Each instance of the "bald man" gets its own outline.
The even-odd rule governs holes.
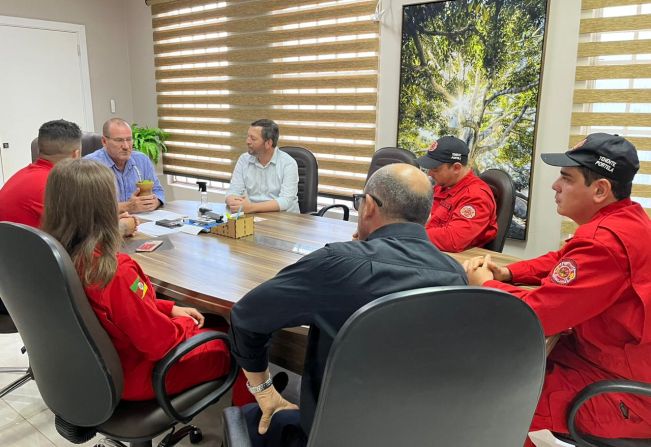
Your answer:
[[[299,413],[296,406],[284,400],[273,387],[268,370],[268,346],[272,332],[283,328],[313,324],[321,320],[338,331],[349,316],[365,304],[390,293],[423,287],[468,284],[461,265],[432,245],[424,228],[432,204],[432,188],[427,176],[417,168],[406,164],[391,164],[376,171],[368,181],[363,194],[354,194],[354,206],[358,213],[357,240],[328,244],[281,271],[275,277],[251,291],[233,307],[231,314],[231,333],[233,354],[244,370],[250,389],[258,403],[244,408],[253,446],[302,446],[306,444],[313,419],[326,361],[332,341],[329,337],[320,337],[318,331],[310,331],[302,384]]]

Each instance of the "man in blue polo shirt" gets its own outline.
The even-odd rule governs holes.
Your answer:
[[[103,147],[84,157],[102,163],[111,169],[115,176],[118,195],[119,211],[133,213],[152,211],[163,205],[165,200],[164,191],[157,177],[153,164],[145,154],[133,150],[132,131],[130,125],[124,120],[120,118],[112,118],[103,123],[102,140]],[[151,180],[154,184],[152,193],[138,196],[139,190],[135,183],[145,180]]]

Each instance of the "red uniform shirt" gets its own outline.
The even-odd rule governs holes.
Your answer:
[[[85,289],[91,305],[100,322],[110,337],[120,358],[124,375],[124,386],[122,398],[130,400],[145,400],[154,398],[152,383],[152,371],[156,363],[169,351],[183,341],[202,331],[196,327],[195,321],[188,317],[170,317],[174,302],[156,299],[153,285],[137,263],[126,254],[118,254],[118,267],[114,277],[104,289],[92,286]],[[230,364],[230,358],[228,350],[222,341],[216,340],[200,346],[188,354],[172,367],[167,377],[166,385],[169,393],[174,394],[200,383],[208,381],[226,374]]]
[[[460,252],[473,247],[481,247],[494,239],[497,233],[496,210],[495,199],[489,186],[471,171],[454,186],[442,188],[435,185],[433,204],[429,221],[426,225],[426,231],[431,241],[442,251],[455,252]]]
[[[488,281],[483,285],[504,290],[518,296],[530,305],[539,317],[547,336],[573,328],[573,334],[563,337],[548,358],[548,370],[542,395],[532,427],[567,433],[566,419],[568,404],[584,386],[599,380],[623,378],[651,383],[651,255],[647,245],[651,237],[651,222],[640,205],[625,199],[603,208],[587,223],[579,227],[574,236],[559,250],[529,261],[518,262],[509,266],[514,283],[541,285],[536,290],[526,290],[496,281]],[[651,400],[630,395],[609,395],[593,398],[579,413],[579,428],[595,435],[605,437],[651,437]]]
[[[46,184],[49,173],[54,166],[51,162],[41,158],[17,172],[6,182],[0,191],[0,221],[7,221],[29,225],[33,227],[39,227],[43,210],[44,196]]]

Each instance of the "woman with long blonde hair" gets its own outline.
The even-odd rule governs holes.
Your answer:
[[[100,322],[114,343],[121,361],[124,374],[123,400],[147,400],[155,397],[151,382],[153,367],[166,353],[183,341],[202,331],[204,316],[195,309],[177,306],[171,301],[157,299],[153,285],[135,261],[125,253],[119,253],[121,238],[118,226],[118,208],[114,175],[107,167],[90,160],[79,159],[62,161],[51,170],[46,187],[44,214],[42,228],[56,238],[68,252],[76,268],[90,303]],[[192,386],[226,375],[231,362],[228,347],[220,340],[215,340],[196,348],[171,368],[166,383],[168,393],[175,394]]]

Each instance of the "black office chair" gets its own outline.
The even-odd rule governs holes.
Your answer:
[[[297,146],[284,146],[278,148],[287,153],[297,162],[299,175],[298,190],[298,201],[301,214],[310,214],[318,216],[324,216],[326,212],[334,208],[342,208],[343,212],[343,220],[349,221],[349,210],[347,206],[339,204],[328,205],[317,212],[318,178],[318,163],[312,152],[305,148]]]
[[[30,367],[0,367],[0,373],[19,373],[21,376],[6,386],[0,389],[0,398],[4,397],[7,394],[23,385],[34,378]],[[11,318],[7,313],[0,313],[0,334],[4,334],[17,333],[18,331]],[[21,350],[23,354],[26,352],[24,346]],[[0,304],[1,308],[5,305]]]
[[[484,246],[484,248],[497,252],[502,252],[508,231],[513,215],[515,204],[515,189],[511,177],[504,171],[497,169],[488,169],[478,176],[491,187],[496,203],[497,222],[498,230],[495,239]]]
[[[397,147],[383,147],[375,152],[371,160],[367,175],[366,182],[370,178],[373,173],[384,166],[395,163],[406,163],[418,167],[415,154],[410,151]]]
[[[341,208],[343,211],[343,220],[348,221],[350,213],[349,207],[343,204],[335,204],[327,206],[316,212],[317,207],[318,179],[318,167],[317,160],[309,150],[301,147],[295,147],[285,146],[280,149],[288,153],[296,160],[299,167],[299,190],[298,194],[301,213],[311,213],[314,215],[322,216],[328,211],[334,208]],[[406,163],[417,166],[415,155],[411,152],[397,147],[386,147],[380,149],[374,153],[369,168],[366,181],[377,170],[386,165],[394,163]],[[304,209],[303,201],[306,204]]]
[[[391,294],[369,303],[353,314],[336,334],[326,366],[308,444],[313,447],[352,446],[361,447],[410,446],[520,447],[525,440],[542,387],[545,364],[545,340],[541,326],[531,307],[509,294],[492,289],[472,287],[434,287]],[[239,408],[231,407],[223,412],[226,447],[248,446],[248,434]],[[318,326],[321,333],[333,331]]]
[[[620,393],[633,394],[651,397],[651,384],[626,380],[608,380],[594,383],[585,387],[577,396],[570,407],[567,423],[571,438],[568,438],[562,435],[554,435],[566,442],[572,443],[579,447],[651,447],[651,439],[609,439],[596,437],[581,433],[576,429],[575,418],[580,408],[591,398],[604,393]]]
[[[101,139],[102,135],[98,133],[90,132],[83,132],[82,137],[82,156],[87,155],[95,151],[103,146]],[[36,161],[39,155],[38,142],[38,138],[34,138],[31,143],[31,152],[32,162]]]
[[[123,374],[118,355],[110,339],[98,321],[89,303],[71,260],[61,245],[49,235],[37,229],[22,225],[3,222],[0,226],[0,294],[21,335],[30,356],[30,361],[37,386],[44,401],[54,414],[57,431],[72,443],[81,443],[92,439],[98,431],[112,440],[106,443],[111,446],[125,445],[113,440],[129,442],[132,447],[150,447],[154,437],[174,427],[177,422],[187,423],[199,412],[215,402],[230,388],[237,374],[237,367],[233,361],[227,379],[207,382],[170,398],[164,390],[165,377],[169,369],[177,360],[200,344],[216,339],[228,340],[227,335],[219,332],[204,332],[182,343],[170,352],[157,364],[152,377],[156,400],[137,402],[120,401],[123,384]],[[172,446],[189,433],[191,442],[198,442],[202,435],[196,427],[188,426],[166,436],[164,445]]]

